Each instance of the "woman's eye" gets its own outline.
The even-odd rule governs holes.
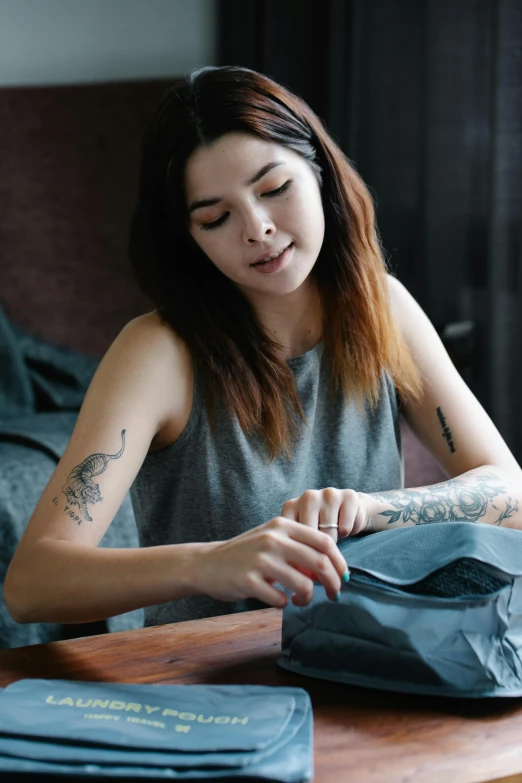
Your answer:
[[[287,180],[283,185],[276,189],[263,194],[262,195],[266,197],[271,197],[276,196],[282,193],[287,190],[290,185],[292,184],[293,180]]]
[[[278,188],[268,192],[261,195],[264,197],[274,197],[279,195],[286,191],[294,181],[290,179]],[[217,220],[209,223],[201,224],[201,230],[211,230],[218,227],[223,224],[229,214],[228,212],[221,217]]]
[[[218,227],[219,226],[225,221],[228,216],[229,213],[225,213],[224,215],[217,220],[213,222],[205,224],[200,225],[201,230],[211,230]]]

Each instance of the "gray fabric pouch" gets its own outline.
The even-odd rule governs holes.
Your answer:
[[[283,614],[282,657],[278,662],[281,667],[297,673],[330,680],[387,690],[460,697],[522,696],[522,531],[463,522],[445,522],[385,531],[365,537],[345,539],[338,544],[351,570],[350,582],[342,587],[339,603],[328,600],[322,587],[316,584],[312,603],[305,607],[295,607],[290,601]]]
[[[117,684],[40,680],[17,681],[0,692],[0,772],[106,777],[187,779],[254,778],[261,780],[298,783],[312,779],[312,715],[309,695],[303,689],[249,685],[205,686]]]

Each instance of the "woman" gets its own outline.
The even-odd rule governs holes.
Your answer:
[[[5,584],[6,605],[17,621],[86,622],[145,607],[147,625],[267,606],[283,607],[288,599],[275,583],[285,586],[299,605],[309,603],[315,578],[335,601],[348,568],[335,543],[337,538],[428,521],[459,519],[521,527],[522,473],[499,433],[455,370],[428,319],[400,283],[387,274],[375,228],[372,203],[365,186],[312,111],[301,100],[266,77],[244,68],[202,68],[167,91],[145,140],[138,202],[131,229],[131,258],[138,283],[157,308],[127,325],[104,357],[88,391],[70,442],[35,510],[12,563]],[[404,416],[451,478],[430,488],[403,489],[398,400]],[[134,551],[96,548],[130,486],[142,546]]]

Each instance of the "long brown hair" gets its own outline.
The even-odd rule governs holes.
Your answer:
[[[239,67],[206,67],[173,84],[162,99],[145,138],[137,204],[130,227],[130,258],[139,287],[153,302],[160,315],[188,345],[202,378],[207,408],[212,424],[218,398],[235,414],[244,432],[260,434],[271,458],[290,450],[298,419],[304,418],[292,371],[277,353],[278,345],[268,337],[253,308],[237,287],[214,266],[189,235],[183,182],[186,160],[199,145],[208,145],[228,132],[243,131],[289,148],[308,160],[320,183],[325,220],[325,238],[313,271],[324,313],[324,350],[332,366],[332,393],[340,384],[347,397],[353,397],[362,409],[365,399],[372,408],[379,401],[382,371],[388,371],[401,398],[418,397],[423,382],[391,314],[385,262],[375,224],[374,205],[365,184],[306,102],[264,75]]]

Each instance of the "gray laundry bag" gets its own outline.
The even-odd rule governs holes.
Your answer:
[[[18,680],[0,691],[0,775],[16,781],[16,774],[46,775],[55,780],[61,776],[98,778],[202,780],[255,780],[270,783],[301,783],[313,779],[313,719],[310,698],[302,688],[249,685],[205,685],[135,684],[33,679]]]
[[[369,536],[344,539],[338,544],[351,570],[350,583],[343,585],[338,603],[327,600],[323,587],[315,584],[313,601],[307,607],[296,607],[290,601],[283,612],[282,657],[278,662],[280,666],[293,672],[323,679],[387,690],[458,697],[522,696],[522,531],[464,522],[445,522],[383,531]]]

